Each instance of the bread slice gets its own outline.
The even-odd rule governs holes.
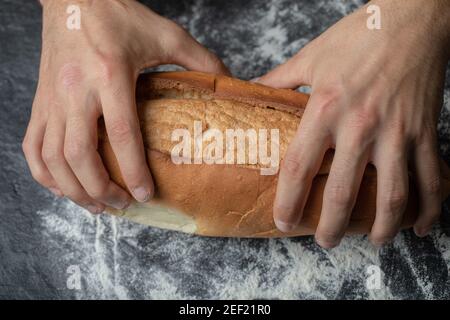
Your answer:
[[[308,99],[308,95],[289,90],[272,88],[223,76],[193,72],[144,73],[138,80],[137,89],[138,110],[147,158],[156,186],[156,198],[144,204],[135,203],[125,210],[107,209],[111,213],[148,225],[208,236],[233,237],[281,237],[313,234],[320,218],[323,193],[333,156],[333,151],[327,152],[319,172],[314,181],[301,223],[292,233],[282,233],[274,226],[272,209],[277,183],[277,167],[267,161],[256,161],[250,152],[252,135],[247,136],[238,145],[238,139],[227,140],[226,130],[256,133],[258,147],[264,144],[269,151],[278,149],[281,160],[298,126]],[[346,233],[369,233],[374,220],[376,197],[376,169],[371,165],[367,165],[358,196]],[[99,123],[99,150],[112,179],[126,189],[102,122]],[[417,213],[417,198],[414,184],[410,183],[409,200],[403,222],[404,228],[412,225]],[[187,134],[184,138],[189,142],[184,149],[186,153],[179,152],[174,155],[174,150],[182,139],[174,139],[173,134],[180,129]],[[443,200],[450,192],[450,183],[447,167],[442,162],[443,184]],[[217,141],[220,136],[212,135],[209,140],[204,138],[206,134],[222,132],[223,141],[208,150],[212,140]],[[195,152],[195,146],[203,148],[202,152]],[[265,159],[258,152],[257,160]],[[274,138],[278,131],[278,143]],[[265,131],[267,136],[258,134]],[[237,157],[240,150],[242,157]]]

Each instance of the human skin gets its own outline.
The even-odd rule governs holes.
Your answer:
[[[127,207],[131,200],[130,195],[111,180],[97,151],[97,120],[104,116],[107,132],[127,187],[137,201],[144,202],[151,198],[154,192],[153,182],[146,161],[135,102],[135,87],[138,74],[144,68],[170,63],[182,66],[187,69],[206,72],[228,74],[228,70],[216,56],[203,47],[184,30],[173,22],[158,15],[135,0],[90,1],[86,0],[42,0],[43,14],[42,51],[38,85],[33,104],[31,117],[23,143],[23,150],[33,176],[37,181],[58,196],[65,196],[94,213],[101,213],[106,205],[119,209]],[[68,5],[78,5],[81,10],[81,29],[71,30],[65,26],[68,16],[67,10]]]
[[[317,243],[323,247],[330,248],[337,246],[344,235],[357,195],[366,164],[371,163],[377,168],[377,188],[376,217],[369,237],[375,245],[382,245],[392,240],[398,232],[408,197],[408,165],[412,172],[419,194],[419,215],[414,225],[415,234],[425,236],[439,216],[441,208],[440,185],[436,126],[442,103],[446,66],[449,58],[450,6],[449,1],[421,0],[374,0],[341,20],[303,48],[292,58],[257,80],[263,84],[280,88],[294,88],[304,85],[311,86],[311,96],[295,137],[289,147],[281,166],[274,208],[274,220],[279,229],[286,232],[294,228],[300,221],[313,178],[318,171],[325,152],[330,148],[335,149],[335,155],[325,189],[320,220],[315,236]],[[381,29],[369,30],[365,24],[369,15],[366,11],[368,5],[378,5],[381,13]]]

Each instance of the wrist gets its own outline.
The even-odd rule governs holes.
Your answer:
[[[444,53],[448,61],[450,58],[450,1],[446,0],[434,0],[435,4],[435,10],[436,24],[438,31],[439,35],[437,41],[442,41]]]
[[[59,4],[72,5],[70,4],[78,5],[82,5],[84,4],[93,2],[93,0],[38,0],[43,7],[53,4]]]
[[[441,4],[443,11],[444,19],[443,17],[444,23],[444,27],[446,31],[445,33],[445,37],[447,54],[447,59],[450,60],[450,2],[446,0],[441,0]]]
[[[415,39],[419,41],[421,47],[425,49],[427,48],[447,60],[450,58],[450,0],[445,0],[371,0],[368,4],[373,4],[380,7],[382,26],[385,30],[392,38],[400,39],[405,36],[408,39]]]

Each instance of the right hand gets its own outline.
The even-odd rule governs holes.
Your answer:
[[[144,202],[151,198],[154,192],[153,182],[146,161],[135,101],[135,85],[139,73],[143,68],[170,63],[180,65],[188,69],[213,73],[228,73],[227,69],[217,57],[199,44],[183,29],[171,21],[158,15],[134,0],[89,1],[76,1],[81,10],[81,29],[69,30],[66,25],[68,2],[59,0],[43,0],[43,25],[41,62],[38,86],[33,104],[31,117],[23,143],[23,149],[33,177],[41,184],[60,197],[64,195],[93,213],[103,212],[105,205],[120,209],[127,207],[131,201],[130,195],[111,180],[97,151],[97,120],[103,115],[109,138],[127,188],[137,201]]]
[[[367,5],[336,23],[292,58],[259,79],[262,84],[283,88],[296,88],[303,85],[311,85],[311,94],[297,132],[286,153],[280,171],[274,207],[274,220],[281,231],[289,232],[300,223],[315,176],[318,172],[327,149],[336,149],[324,191],[320,218],[315,234],[316,240],[322,247],[331,248],[338,245],[346,232],[359,192],[365,169],[370,162],[377,170],[376,215],[369,237],[374,244],[380,246],[392,241],[401,228],[409,194],[409,171],[417,187],[418,215],[413,228],[418,236],[425,236],[439,217],[441,208],[441,186],[436,127],[441,107],[448,57],[450,9],[448,2],[417,0],[404,1],[372,0],[369,5],[378,5],[384,14],[381,30],[367,29]]]

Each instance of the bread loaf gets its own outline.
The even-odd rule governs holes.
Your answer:
[[[313,234],[318,223],[321,210],[323,192],[334,152],[328,151],[313,184],[300,226],[290,233],[282,233],[275,227],[272,210],[277,181],[277,166],[294,134],[304,111],[308,96],[291,90],[276,89],[223,76],[190,72],[166,72],[140,75],[137,86],[138,110],[148,164],[151,170],[156,188],[156,197],[145,204],[134,203],[125,210],[107,209],[110,213],[128,218],[143,224],[209,236],[240,237],[281,237]],[[369,164],[365,171],[358,197],[346,233],[369,233],[374,220],[376,197],[376,169]],[[103,125],[100,121],[99,130],[99,151],[112,179],[126,189]],[[417,212],[417,198],[414,184],[410,183],[409,200],[403,222],[405,228],[414,222]],[[443,200],[450,192],[448,176],[443,178]],[[231,134],[238,132],[246,134],[239,145],[239,139]],[[262,156],[257,146],[268,151]],[[444,163],[441,172],[447,174],[447,168]]]

